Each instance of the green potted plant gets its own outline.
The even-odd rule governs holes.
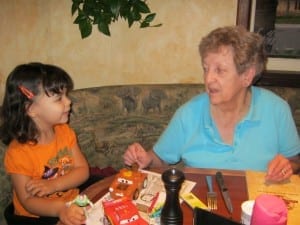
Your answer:
[[[110,31],[109,27],[111,23],[116,22],[120,18],[127,20],[129,28],[136,22],[140,24],[140,28],[151,27],[156,27],[161,26],[161,24],[151,25],[150,24],[154,19],[157,13],[152,13],[147,4],[146,0],[72,0],[72,15],[77,14],[73,24],[78,24],[82,39],[88,37],[92,32],[93,25],[97,26],[99,31],[105,35],[110,36]]]

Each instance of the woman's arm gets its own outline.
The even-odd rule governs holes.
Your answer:
[[[151,159],[151,161],[149,165],[149,167],[160,167],[168,165],[162,161],[156,154],[153,150],[149,150],[147,153]]]

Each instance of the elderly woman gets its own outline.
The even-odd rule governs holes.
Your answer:
[[[289,177],[299,169],[299,163],[300,141],[288,103],[270,91],[257,87],[252,86],[254,80],[256,80],[263,70],[267,61],[264,50],[262,37],[241,27],[225,27],[214,30],[202,39],[199,47],[204,73],[204,81],[206,89],[206,93],[196,96],[178,109],[167,127],[151,151],[145,151],[141,145],[137,143],[130,145],[123,156],[125,164],[130,165],[135,161],[143,168],[150,166],[161,166],[167,164],[174,164],[182,160],[188,166],[192,167],[266,171],[266,179],[272,181],[280,181]]]

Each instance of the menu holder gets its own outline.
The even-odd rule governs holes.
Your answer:
[[[293,175],[288,179],[282,182],[278,183],[266,182],[265,177],[266,174],[264,172],[250,171],[246,171],[246,176],[248,191],[249,199],[253,200],[257,197],[262,194],[271,194],[279,197],[283,199],[287,206],[288,210],[288,225],[299,225],[300,217],[300,175]]]
[[[193,212],[193,218],[194,216],[193,225],[218,225],[216,224],[223,225],[242,225],[241,223],[234,221],[228,218],[214,213],[200,208],[196,207]]]

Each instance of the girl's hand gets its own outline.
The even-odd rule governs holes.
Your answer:
[[[56,189],[54,183],[50,181],[52,180],[39,179],[32,179],[27,182],[25,187],[27,192],[31,194],[31,196],[43,197],[53,193],[57,190]]]
[[[74,204],[72,204],[68,207],[64,207],[59,213],[59,218],[62,223],[66,225],[80,225],[85,224],[86,219],[85,212],[83,207],[80,207]]]
[[[292,165],[291,164],[289,160],[282,155],[278,154],[270,161],[268,165],[266,179],[267,181],[278,182],[282,181],[290,177],[293,173]]]

